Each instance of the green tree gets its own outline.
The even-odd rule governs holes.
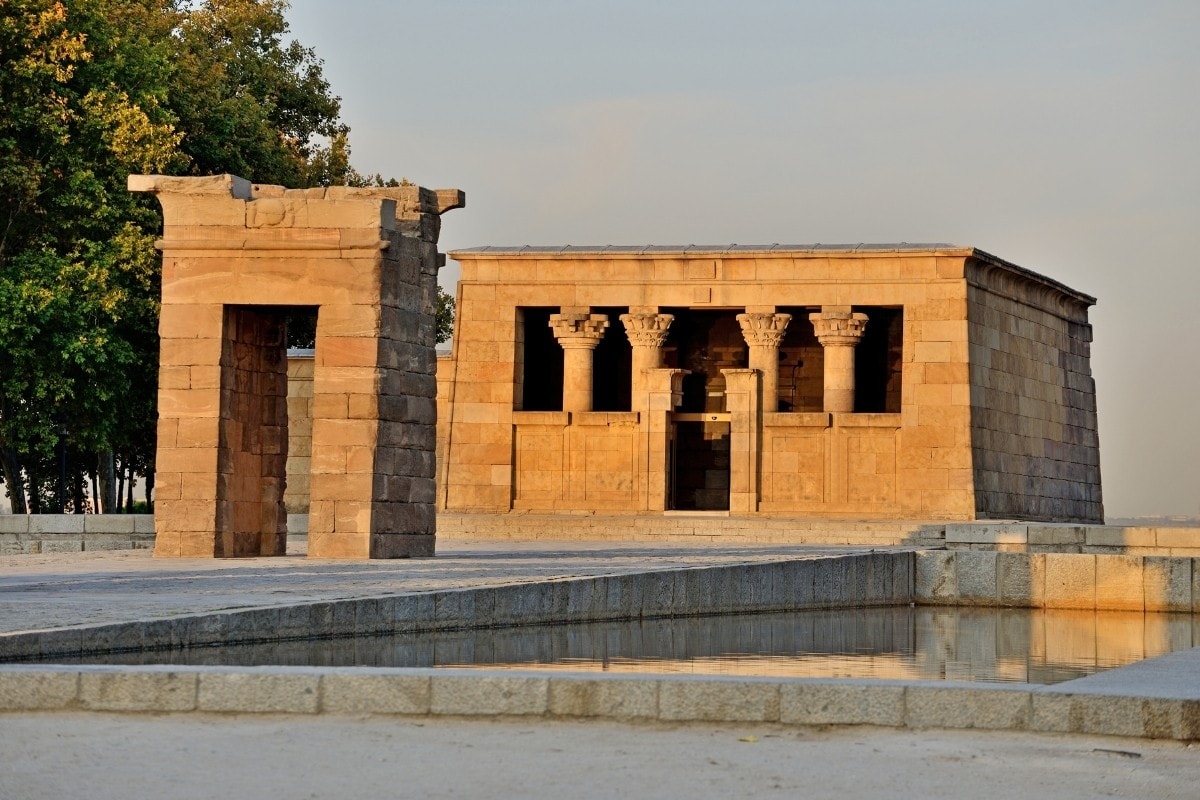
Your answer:
[[[38,482],[47,478],[45,466],[59,446],[95,452],[112,445],[123,400],[134,393],[134,369],[153,334],[157,285],[151,263],[154,216],[146,204],[123,190],[127,173],[164,170],[183,163],[175,154],[180,139],[162,102],[168,92],[162,69],[168,55],[144,23],[162,11],[151,2],[53,2],[49,0],[0,0],[0,92],[5,112],[0,118],[0,462],[15,510],[24,510],[22,471],[30,479],[29,496],[35,507],[45,494]]]
[[[173,36],[176,47],[170,104],[183,134],[181,149],[190,158],[186,174],[203,175],[227,172],[258,182],[291,186],[320,185],[309,181],[308,160],[323,151],[314,137],[345,137],[349,129],[339,121],[340,104],[323,75],[323,63],[312,50],[295,41],[284,41],[289,29],[284,13],[289,5],[283,0],[210,0],[178,14]]]
[[[129,173],[208,174],[230,172],[261,182],[306,185],[362,179],[348,164],[347,131],[314,52],[287,38],[284,0],[0,0],[0,215],[0,473],[16,510],[46,510],[62,456],[70,454],[74,486],[112,462],[153,475],[159,274],[153,241],[162,224],[153,199],[125,191]],[[76,489],[76,510],[83,510],[82,492]]]
[[[436,325],[436,342],[440,344],[449,341],[453,333],[455,314],[455,298],[447,293],[439,286],[437,292],[435,315]]]

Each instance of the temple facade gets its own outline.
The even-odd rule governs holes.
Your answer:
[[[711,513],[833,519],[1029,520],[1099,522],[1103,519],[1095,395],[1090,363],[1092,297],[974,248],[940,244],[829,246],[475,248],[450,253],[462,265],[452,354],[438,364],[438,509],[448,511],[630,514]]]

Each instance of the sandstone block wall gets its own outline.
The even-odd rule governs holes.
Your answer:
[[[289,352],[287,364],[288,379],[287,388],[288,423],[287,480],[284,496],[284,502],[287,514],[308,514],[311,480],[312,420],[314,360],[312,354]]]
[[[1087,320],[1088,301],[1070,293],[1055,292],[1011,269],[999,269],[996,265],[973,260],[967,264],[972,420],[972,442],[977,509],[980,518],[1011,518],[1056,521],[1103,522],[1095,387],[1090,368],[1091,327]]]

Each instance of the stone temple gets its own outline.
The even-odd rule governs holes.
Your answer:
[[[1097,523],[1103,519],[1095,396],[1090,359],[1092,297],[977,249],[944,244],[474,248],[450,253],[462,266],[452,355],[438,364],[438,509],[452,512],[658,515],[704,513],[820,519],[1026,520]]]

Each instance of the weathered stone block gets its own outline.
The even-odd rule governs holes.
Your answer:
[[[984,688],[967,688],[952,686],[919,685],[905,687],[905,726],[915,728],[948,727],[999,730],[1023,730],[1028,728],[1031,714],[1030,692],[1027,688],[995,686]]]
[[[1057,554],[1049,553],[1043,555],[1045,567],[1045,608],[1071,608],[1086,609],[1095,608],[1096,598],[1096,560],[1099,556],[1088,554]]]
[[[898,685],[858,684],[847,681],[833,683],[801,682],[782,684],[780,692],[780,721],[786,724],[816,725],[833,724],[862,724],[898,727],[904,725],[904,687]]]
[[[602,680],[551,676],[549,684],[547,713],[560,716],[579,717],[597,717],[623,719],[652,719],[658,717],[658,691],[659,681],[649,678],[608,677]]]
[[[85,670],[79,674],[79,702],[83,708],[100,711],[150,711],[165,712],[194,710],[197,706],[197,673],[156,668],[143,668],[135,671],[123,668],[118,670],[106,671]]]
[[[1166,611],[1189,612],[1192,608],[1192,559],[1164,557],[1146,557],[1143,562],[1144,566],[1144,582],[1145,610],[1150,611]]]
[[[430,713],[441,715],[542,715],[548,711],[549,679],[545,677],[460,675],[448,671],[436,673],[431,677]]]
[[[746,680],[696,679],[664,682],[659,685],[659,718],[665,720],[756,721],[765,722],[778,721],[780,712],[780,694],[778,683]]]
[[[431,684],[429,675],[400,673],[389,671],[334,670],[325,672],[321,677],[321,711],[325,713],[354,714],[407,714],[416,715],[429,713],[431,701]]]
[[[78,671],[29,668],[7,668],[0,671],[0,710],[19,711],[34,711],[59,710],[68,708],[76,702],[79,691],[79,675]]]
[[[915,593],[918,604],[956,604],[958,596],[956,562],[957,552],[943,551],[920,551],[915,554]]]
[[[997,561],[999,553],[991,552],[958,551],[954,559],[959,603],[965,605],[994,605],[998,597],[997,574]]]
[[[1143,559],[1137,556],[1109,555],[1096,555],[1096,609],[1143,611],[1145,606]]]
[[[297,671],[285,672],[249,672],[245,671],[203,672],[199,674],[196,708],[203,711],[242,713],[316,713],[319,709],[319,686],[321,678],[319,671]]]

